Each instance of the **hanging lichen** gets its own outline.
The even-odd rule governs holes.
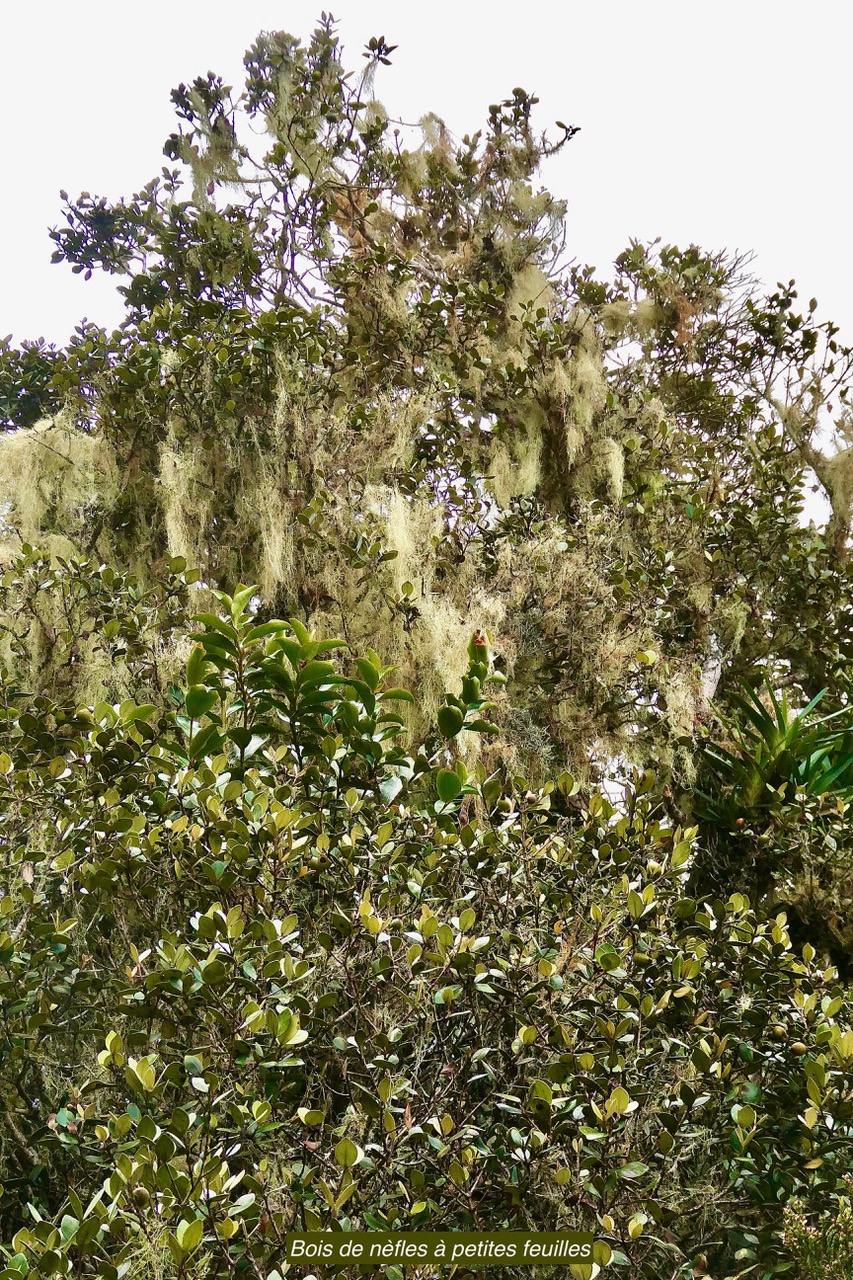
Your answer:
[[[56,554],[67,553],[78,542],[84,541],[100,511],[108,508],[115,496],[118,482],[116,460],[109,446],[97,431],[81,431],[70,424],[66,416],[60,414],[27,429],[5,434],[0,439],[1,502],[6,504],[3,537],[13,547],[23,542],[49,544]]]
[[[815,642],[822,618],[843,616],[853,470],[843,412],[834,453],[818,442],[818,425],[847,368],[833,333],[798,321],[789,293],[762,300],[743,283],[739,262],[689,249],[629,247],[607,285],[563,258],[565,206],[538,186],[538,162],[573,136],[569,127],[552,144],[532,128],[533,99],[519,90],[490,108],[485,129],[458,140],[435,115],[403,127],[371,95],[378,43],[360,76],[347,76],[329,19],[304,47],[283,32],[264,34],[248,53],[242,98],[211,74],[175,90],[179,122],[166,153],[187,167],[189,183],[170,171],[120,205],[88,197],[67,205],[68,227],[54,233],[58,254],[82,270],[102,266],[124,281],[128,317],[118,336],[82,327],[65,352],[2,363],[42,379],[19,412],[19,385],[5,399],[12,428],[44,403],[54,416],[0,439],[6,554],[34,542],[61,556],[91,554],[144,580],[178,557],[209,587],[256,582],[265,615],[296,616],[357,652],[372,646],[419,695],[410,732],[426,733],[435,709],[464,673],[471,630],[485,630],[509,684],[498,709],[503,733],[483,758],[531,773],[568,764],[586,777],[606,758],[690,773],[692,744],[726,678],[744,677],[764,654],[766,626],[784,661],[809,688],[841,679],[843,650]],[[51,616],[28,617],[15,662],[35,679],[50,657]],[[828,526],[808,532],[798,504],[805,474],[814,475],[833,505]],[[71,684],[112,687],[93,634],[78,649],[93,681],[71,663]],[[166,644],[144,679],[166,683],[174,661]]]

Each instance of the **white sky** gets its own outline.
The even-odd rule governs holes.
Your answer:
[[[372,34],[399,45],[392,68],[380,69],[375,90],[392,115],[415,121],[431,109],[457,134],[479,129],[491,104],[519,85],[540,96],[539,121],[543,127],[558,118],[581,126],[583,132],[543,171],[546,186],[569,201],[569,249],[602,273],[631,237],[756,251],[755,270],[768,284],[796,277],[802,298],[818,297],[823,315],[841,325],[841,337],[853,342],[853,259],[850,248],[853,5],[836,0],[792,4],[786,0],[608,1],[435,0],[421,6],[380,0],[290,1],[146,0],[141,3],[6,0],[0,19],[0,76],[5,100],[0,227],[0,334],[64,341],[82,316],[112,326],[122,314],[109,279],[85,281],[51,263],[47,228],[59,222],[59,188],[117,198],[141,187],[163,166],[162,143],[173,127],[170,88],[210,69],[239,85],[242,54],[260,29],[282,29],[306,38],[324,4],[339,18],[350,67],[361,66],[361,49]]]

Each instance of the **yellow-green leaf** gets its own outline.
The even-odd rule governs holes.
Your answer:
[[[334,1149],[334,1154],[336,1162],[343,1168],[350,1168],[357,1164],[363,1157],[363,1153],[362,1149],[348,1138],[343,1138],[336,1145]]]

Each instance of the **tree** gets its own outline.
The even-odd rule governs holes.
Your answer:
[[[490,109],[485,130],[457,141],[432,115],[415,130],[389,117],[371,89],[392,48],[372,39],[361,76],[346,73],[331,18],[307,42],[268,32],[249,51],[240,95],[211,73],[173,92],[180,125],[165,146],[172,168],[125,201],[67,197],[54,257],[78,272],[108,271],[121,279],[127,318],[114,334],[83,324],[62,351],[38,342],[0,349],[3,472],[8,488],[0,598],[5,729],[3,837],[10,860],[5,987],[8,1222],[25,1267],[108,1275],[167,1241],[176,1272],[276,1274],[282,1233],[291,1222],[506,1224],[571,1208],[646,1276],[685,1275],[704,1255],[717,1270],[785,1269],[780,1205],[799,1196],[810,1211],[836,1195],[851,1145],[848,994],[833,963],[853,935],[847,814],[851,773],[849,350],[788,285],[762,297],[743,260],[690,248],[630,245],[609,283],[566,261],[563,205],[538,186],[538,166],[576,132],[561,123],[554,141],[533,131],[534,99],[519,89]],[[803,516],[810,484],[828,503],[822,527]]]
[[[246,85],[238,96],[211,73],[173,91],[179,126],[164,148],[177,166],[117,205],[88,195],[66,202],[54,256],[79,272],[105,270],[121,278],[128,316],[115,335],[83,326],[64,351],[6,350],[4,471],[14,484],[10,524],[27,543],[84,553],[143,575],[167,554],[185,558],[212,585],[257,579],[267,607],[341,633],[354,649],[375,642],[421,690],[425,719],[461,669],[471,625],[486,629],[512,682],[501,750],[530,772],[568,765],[594,778],[596,762],[621,756],[691,779],[696,731],[721,671],[721,690],[766,666],[811,696],[826,685],[839,699],[848,684],[847,452],[821,454],[818,433],[831,406],[844,436],[850,356],[831,327],[797,311],[792,286],[761,299],[737,260],[690,250],[630,248],[611,286],[564,265],[564,207],[536,185],[538,165],[576,132],[562,124],[553,143],[533,132],[534,99],[520,90],[490,109],[486,129],[456,142],[433,116],[414,131],[394,121],[370,92],[374,73],[392,52],[382,39],[371,42],[361,76],[346,73],[330,18],[303,45],[283,33],[263,34],[246,56]],[[826,531],[803,526],[804,485],[813,478],[833,504]]]

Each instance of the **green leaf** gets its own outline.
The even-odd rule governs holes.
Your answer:
[[[401,688],[392,688],[381,692],[381,697],[382,701],[401,701],[409,703],[415,702],[413,696],[408,690]]]
[[[628,1111],[631,1104],[631,1097],[623,1087],[616,1087],[611,1093],[605,1104],[605,1114],[609,1116],[620,1116],[624,1114]]]
[[[436,786],[439,797],[444,803],[449,803],[458,797],[462,789],[462,781],[455,772],[442,769],[437,772]]]
[[[323,1124],[325,1117],[325,1113],[321,1110],[314,1110],[300,1106],[297,1111],[297,1115],[300,1121],[305,1125],[309,1127],[316,1127]]]
[[[200,729],[191,739],[189,745],[190,757],[196,761],[206,754],[214,754],[221,746],[224,740],[223,735],[216,724],[209,724]]]
[[[343,1138],[336,1145],[334,1149],[334,1156],[337,1163],[344,1169],[348,1169],[358,1164],[364,1155],[363,1150],[348,1138]]]
[[[464,723],[464,714],[458,707],[447,705],[439,707],[437,714],[437,724],[440,732],[446,738],[454,738],[461,730]]]
[[[187,692],[185,702],[186,713],[192,720],[198,720],[214,708],[219,700],[216,693],[201,686],[193,686]]]
[[[183,1253],[188,1254],[193,1252],[201,1242],[204,1230],[204,1224],[200,1217],[188,1222],[184,1221],[179,1224],[175,1233],[178,1244]]]
[[[202,684],[205,674],[210,669],[211,664],[207,658],[204,647],[197,644],[193,649],[187,662],[186,675],[188,685],[198,685]]]

